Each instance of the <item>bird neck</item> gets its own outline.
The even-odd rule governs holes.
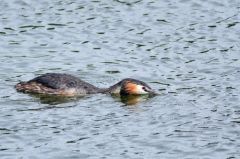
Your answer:
[[[116,94],[120,94],[121,86],[122,81],[119,82],[113,85],[108,88],[104,88],[100,89],[100,93],[105,93]]]

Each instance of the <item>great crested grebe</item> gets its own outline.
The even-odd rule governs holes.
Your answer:
[[[100,88],[93,86],[93,85],[81,80],[78,78],[68,74],[54,73],[46,73],[26,82],[22,82],[18,83],[15,87],[17,91],[21,92],[30,93],[34,93],[50,95],[71,96],[75,96],[82,95],[98,93],[106,93],[124,95],[134,95],[151,94],[155,94],[155,93],[151,88],[150,86],[143,82],[135,79],[128,78],[124,79],[112,86],[108,88]]]

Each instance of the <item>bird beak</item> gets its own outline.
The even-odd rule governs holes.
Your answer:
[[[159,95],[158,93],[151,89],[152,90],[148,90],[150,96],[154,96]]]
[[[157,92],[153,91],[152,92],[151,90],[150,95],[154,96],[159,95]]]

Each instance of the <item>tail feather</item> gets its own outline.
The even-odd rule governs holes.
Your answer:
[[[50,88],[48,88],[38,83],[32,82],[21,82],[15,85],[16,90],[20,92],[31,93],[51,93],[54,91]]]
[[[26,82],[19,82],[19,83],[15,85],[15,89],[18,91],[22,92],[22,91],[26,90],[26,85],[27,87]]]
[[[68,90],[56,89],[50,88],[45,86],[40,83],[32,82],[21,82],[17,84],[16,83],[15,87],[17,91],[25,93],[35,93],[42,94],[55,95],[72,96],[76,95],[77,93],[75,89],[66,89]]]

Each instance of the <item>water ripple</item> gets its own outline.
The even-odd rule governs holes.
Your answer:
[[[239,99],[240,79],[239,54],[239,10],[240,6],[237,1],[227,0],[219,1],[215,0],[197,1],[190,0],[160,1],[125,0],[103,1],[96,0],[90,1],[50,1],[22,0],[10,1],[2,0],[0,7],[0,44],[1,48],[0,59],[1,64],[0,71],[0,112],[0,153],[2,158],[130,158],[240,158],[239,128],[240,118]],[[99,94],[80,98],[60,98],[41,96],[32,96],[16,92],[13,87],[18,81],[25,81],[45,72],[59,72],[70,73],[99,87],[107,87],[126,77],[141,79],[149,84],[161,94],[153,98],[122,98]]]

